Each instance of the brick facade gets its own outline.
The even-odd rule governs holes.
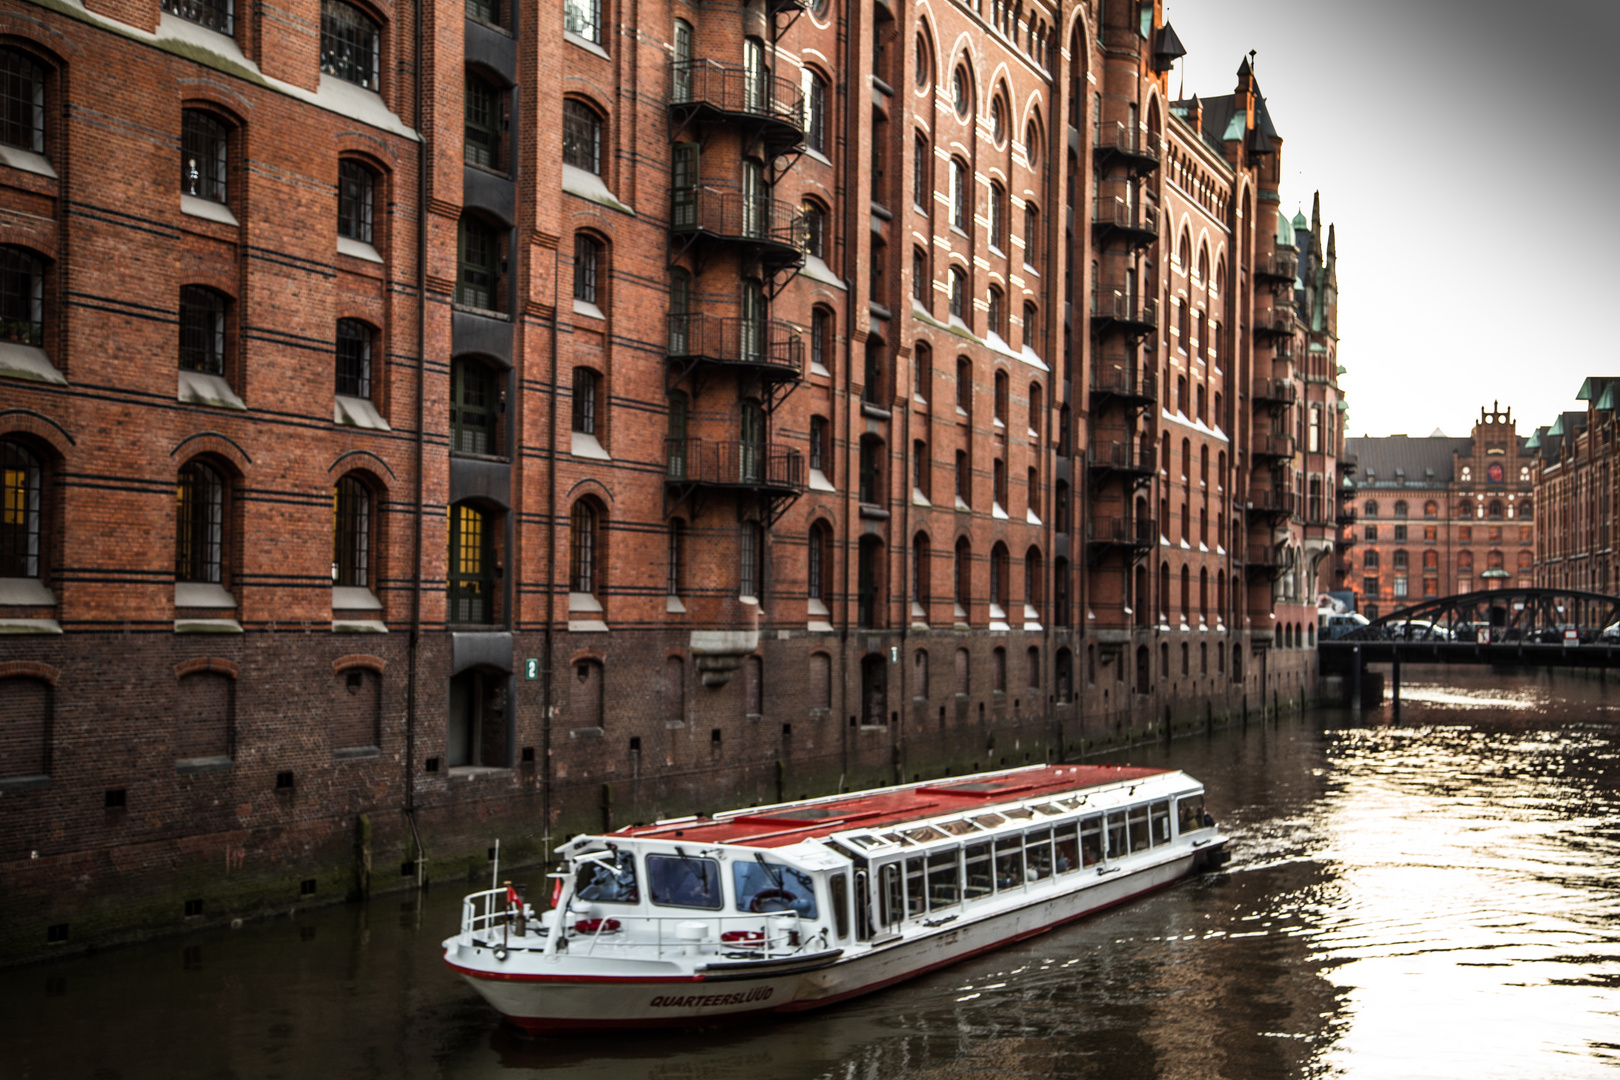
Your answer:
[[[1535,586],[1612,594],[1620,585],[1620,544],[1617,540],[1614,509],[1620,501],[1620,452],[1615,414],[1616,386],[1620,379],[1594,376],[1585,380],[1577,396],[1587,407],[1563,413],[1553,424],[1537,428],[1526,449],[1533,457],[1534,499],[1536,518],[1534,581]]]
[[[1045,6],[845,7],[827,0],[621,10],[611,0],[445,8],[300,1],[272,12],[127,0],[76,7],[0,0],[4,60],[39,88],[37,133],[9,121],[0,150],[7,297],[0,343],[0,445],[6,473],[0,637],[0,955],[101,939],[476,869],[494,835],[513,859],[534,859],[572,830],[1081,753],[1300,699],[1315,686],[1308,639],[1338,473],[1334,241],[1296,240],[1277,211],[1281,143],[1246,63],[1230,96],[1170,102],[1168,74],[1181,47],[1158,11]],[[1312,408],[1330,420],[1308,441]]]

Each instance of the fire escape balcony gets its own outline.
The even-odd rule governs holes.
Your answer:
[[[802,267],[805,257],[804,247],[806,232],[803,212],[797,207],[767,196],[747,197],[740,193],[703,188],[678,188],[672,191],[671,232],[689,241],[702,239],[734,246],[756,259],[768,273]]]
[[[1133,485],[1144,484],[1150,480],[1156,466],[1156,448],[1151,443],[1145,444],[1135,440],[1109,440],[1104,437],[1093,442],[1087,450],[1086,459],[1092,478],[1100,483],[1114,476],[1122,476]]]
[[[1268,308],[1256,308],[1254,332],[1257,338],[1283,338],[1292,336],[1294,325],[1294,314],[1291,305],[1278,304]]]
[[[1140,360],[1134,356],[1115,355],[1102,357],[1094,363],[1091,384],[1093,410],[1101,411],[1116,403],[1129,410],[1138,410],[1149,406],[1159,399],[1156,372],[1142,369]]]
[[[1252,395],[1256,403],[1271,406],[1292,406],[1298,400],[1298,386],[1293,380],[1282,378],[1263,378],[1255,380]]]
[[[1254,433],[1251,453],[1257,459],[1285,459],[1293,457],[1295,452],[1295,440],[1291,434],[1264,431]]]
[[[1297,501],[1293,492],[1285,488],[1275,486],[1250,489],[1245,507],[1246,512],[1250,518],[1274,524],[1284,521],[1293,516]]]
[[[748,69],[741,65],[699,59],[673,62],[669,108],[679,128],[694,122],[737,124],[764,143],[767,160],[803,148],[805,125],[802,90],[795,82]],[[800,7],[798,1],[779,6],[784,10]]]
[[[1279,253],[1275,253],[1265,258],[1257,260],[1254,267],[1254,272],[1258,283],[1265,284],[1292,286],[1297,277],[1297,256]]]
[[[688,438],[667,440],[667,482],[701,487],[739,489],[764,493],[797,494],[806,486],[802,454],[796,449],[765,441],[758,442]]]
[[[1151,138],[1144,138],[1139,131],[1122,122],[1096,124],[1094,128],[1094,158],[1099,167],[1106,168],[1110,162],[1120,161],[1133,176],[1145,175],[1159,167],[1161,151]]]
[[[1157,208],[1145,206],[1134,208],[1123,198],[1097,198],[1093,204],[1092,224],[1096,241],[1101,244],[1114,237],[1120,237],[1133,249],[1141,249],[1155,242],[1159,235],[1159,213]]]
[[[1158,307],[1156,299],[1149,298],[1138,301],[1136,295],[1117,284],[1100,284],[1093,291],[1090,316],[1092,333],[1095,337],[1102,338],[1114,333],[1119,333],[1131,338],[1138,339],[1157,331]]]
[[[1278,580],[1289,567],[1289,563],[1278,548],[1265,544],[1257,549],[1252,547],[1243,560],[1246,574],[1250,578],[1267,578],[1273,581]]]
[[[798,329],[786,321],[722,316],[698,313],[668,315],[668,357],[676,383],[701,365],[750,373],[759,378],[771,407],[804,378],[803,342]]]
[[[1354,506],[1341,505],[1336,512],[1335,523],[1341,527],[1350,527],[1356,525],[1358,521],[1358,515]]]
[[[1087,520],[1086,535],[1088,551],[1094,562],[1111,552],[1118,550],[1126,552],[1132,560],[1138,559],[1156,546],[1158,538],[1157,522],[1152,517],[1127,515],[1123,516],[1092,516]]]

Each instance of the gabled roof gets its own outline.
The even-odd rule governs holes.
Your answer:
[[[1445,486],[1453,482],[1453,453],[1468,454],[1472,452],[1472,439],[1441,437],[1411,438],[1404,436],[1346,438],[1345,452],[1355,454],[1359,460],[1357,488],[1389,487],[1396,488],[1402,486],[1416,488]]]

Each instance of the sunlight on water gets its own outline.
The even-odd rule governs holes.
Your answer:
[[[399,897],[24,970],[0,978],[0,1028],[8,1077],[566,1077],[570,1080],[1025,1080],[1029,1078],[1223,1078],[1600,1077],[1620,1071],[1620,697],[1592,680],[1408,670],[1399,725],[1383,710],[1288,719],[1131,752],[1133,764],[1181,766],[1207,783],[1210,807],[1235,838],[1229,869],[872,996],[818,1013],[734,1030],[547,1040],[521,1039],[439,964],[437,942],[455,921],[461,890],[452,882],[421,897]]]

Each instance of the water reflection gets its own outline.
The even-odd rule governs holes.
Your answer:
[[[1620,753],[1614,725],[1620,698],[1593,681],[1525,675],[1504,679],[1407,668],[1403,675],[1403,716],[1325,714],[1132,753],[1133,764],[1173,763],[1204,779],[1236,851],[1229,870],[863,1000],[818,1014],[735,1030],[536,1041],[515,1035],[439,964],[435,944],[455,924],[461,891],[456,887],[134,948],[6,973],[0,980],[0,1036],[7,1050],[7,1077],[506,1077],[552,1075],[607,1080],[893,1080],[897,1077],[1054,1077],[1163,1078],[1596,1076],[1620,1065]]]

